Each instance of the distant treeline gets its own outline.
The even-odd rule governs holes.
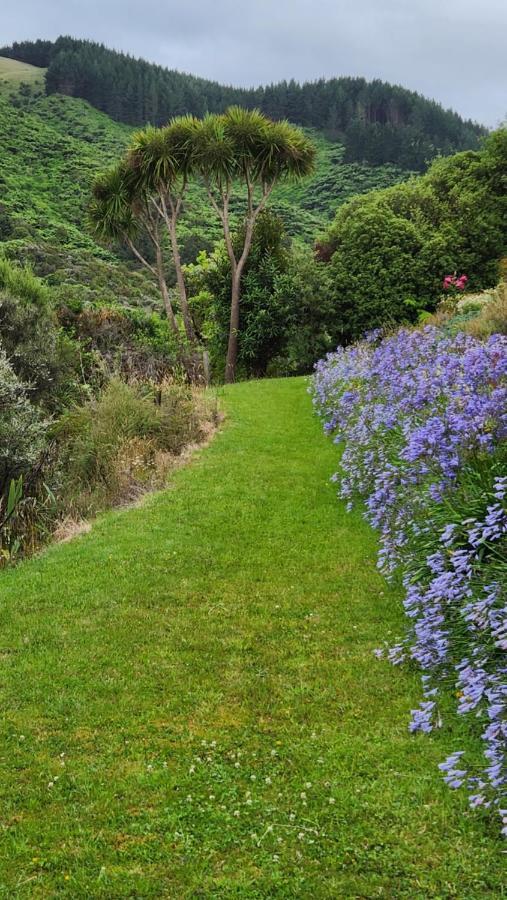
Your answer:
[[[476,148],[484,129],[414,92],[376,80],[369,82],[362,78],[343,77],[300,84],[293,80],[251,89],[236,88],[155,65],[109,49],[100,44],[61,36],[55,41],[21,42],[0,50],[0,54],[47,69],[46,82],[47,93],[61,93],[85,99],[114,119],[132,125],[139,125],[148,122],[159,125],[175,115],[186,113],[202,116],[208,112],[221,112],[228,106],[236,104],[249,108],[257,107],[274,119],[286,118],[293,122],[325,131],[332,137],[343,141],[346,148],[346,161],[365,162],[376,166],[390,161],[405,169],[424,170],[428,162],[439,154],[447,155],[460,150]]]

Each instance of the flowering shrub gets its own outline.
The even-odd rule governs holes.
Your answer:
[[[455,273],[454,275],[447,275],[443,280],[442,286],[445,291],[454,293],[455,292],[461,292],[465,290],[468,281],[468,277],[464,274],[458,277]]]
[[[380,531],[379,567],[389,576],[402,572],[408,625],[406,637],[392,649],[375,651],[397,664],[410,657],[422,670],[423,697],[420,707],[412,712],[411,730],[428,732],[441,723],[444,688],[451,685],[458,712],[480,722],[485,759],[477,766],[460,749],[440,765],[448,784],[454,788],[467,785],[471,807],[497,808],[503,818],[503,832],[507,835],[507,658],[507,366],[507,337],[493,334],[485,343],[463,333],[450,337],[431,325],[419,331],[403,329],[382,341],[380,333],[372,333],[363,342],[329,355],[317,365],[313,384],[314,402],[324,420],[325,430],[344,446],[339,476],[340,495],[350,505],[363,501],[367,520]]]

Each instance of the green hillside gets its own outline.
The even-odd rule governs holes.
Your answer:
[[[373,166],[391,162],[406,168],[424,171],[431,159],[440,154],[448,155],[460,150],[477,148],[485,129],[476,123],[463,120],[459,114],[413,91],[383,81],[344,76],[301,83],[292,80],[251,88],[244,88],[222,84],[148,62],[108,48],[101,44],[68,36],[61,36],[54,41],[22,41],[0,49],[0,55],[47,68],[46,89],[48,94],[61,93],[85,99],[116,120],[136,126],[149,122],[159,126],[173,116],[188,113],[201,117],[207,113],[220,113],[233,104],[250,109],[257,108],[274,120],[286,119],[301,126],[316,128],[344,142],[347,162],[367,162]]]
[[[0,93],[4,93],[11,92],[13,88],[19,87],[22,84],[28,84],[32,86],[44,87],[44,79],[45,69],[12,59],[8,59],[4,57],[0,57]]]
[[[98,245],[87,233],[85,218],[90,183],[95,173],[118,155],[128,138],[129,130],[92,109],[88,104],[68,98],[42,96],[25,108],[18,108],[0,96],[0,237],[3,251],[8,257],[32,264],[37,273],[48,278],[51,284],[64,284],[70,293],[74,284],[83,296],[91,299],[114,300],[118,294],[130,302],[148,303],[155,298],[150,282],[141,274],[129,271],[128,263]]]
[[[150,304],[154,296],[149,280],[137,272],[128,259],[98,245],[87,232],[86,212],[93,176],[119,157],[133,132],[131,127],[114,121],[83,100],[61,95],[15,94],[16,80],[11,80],[10,93],[0,97],[0,236],[5,253],[12,258],[31,262],[37,272],[55,284],[76,285],[93,299],[121,299],[135,303]],[[318,163],[315,175],[300,185],[284,184],[274,194],[271,205],[284,219],[289,235],[311,244],[317,234],[332,218],[338,206],[352,195],[399,182],[409,174],[391,164],[376,167],[343,162],[344,147],[312,129],[311,134],[318,146]],[[190,194],[182,224],[183,258],[190,263],[201,249],[210,249],[221,234],[220,227],[201,190],[194,188]],[[5,60],[7,73],[13,61]],[[18,64],[13,64],[16,77]]]

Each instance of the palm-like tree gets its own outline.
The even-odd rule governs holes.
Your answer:
[[[181,336],[167,284],[163,257],[161,228],[163,220],[158,209],[152,201],[148,192],[135,189],[128,165],[123,161],[104,172],[96,178],[92,188],[92,199],[89,209],[89,222],[92,230],[99,239],[109,243],[122,243],[126,245],[141,264],[145,268],[154,276],[158,284],[170,326],[179,342]],[[146,235],[154,246],[155,264],[148,261],[139,248],[139,239]]]
[[[94,182],[89,216],[92,227],[97,236],[108,241],[119,241],[125,243],[140,263],[157,278],[169,320],[174,332],[179,334],[179,328],[171,302],[166,280],[163,257],[162,228],[167,227],[175,269],[181,310],[187,341],[193,346],[197,341],[189,308],[177,236],[177,225],[188,184],[193,153],[191,139],[197,119],[185,116],[173,119],[165,128],[148,127],[136,133],[126,154],[119,164],[99,176]],[[154,247],[155,265],[151,264],[140,251],[138,241],[140,234],[147,235]]]
[[[232,275],[230,323],[225,379],[229,383],[235,379],[239,335],[241,279],[251,248],[255,224],[277,183],[283,179],[300,179],[313,171],[316,148],[300,129],[286,122],[273,122],[257,110],[247,110],[232,106],[223,115],[208,115],[202,121],[190,116],[176,117],[164,128],[147,127],[135,135],[125,157],[118,165],[98,178],[94,185],[90,217],[94,230],[100,237],[125,242],[138,260],[157,277],[169,320],[174,331],[179,332],[165,277],[160,229],[166,226],[175,268],[181,311],[187,340],[192,347],[196,347],[196,336],[189,305],[178,243],[177,227],[189,181],[195,177],[204,183],[211,204],[221,220]],[[243,206],[242,243],[238,251],[233,240],[230,216],[230,205],[235,189]],[[148,235],[155,249],[155,266],[145,259],[136,241],[141,230]]]
[[[245,110],[239,107],[232,107],[222,115],[211,115],[194,124],[191,140],[193,146],[192,170],[200,175],[204,181],[210,201],[221,221],[232,274],[230,323],[225,376],[225,382],[234,381],[236,369],[240,315],[241,278],[250,252],[256,220],[264,208],[276,184],[283,179],[299,179],[311,173],[314,167],[316,150],[313,144],[300,129],[286,122],[273,122],[257,110]],[[235,251],[230,222],[230,201],[235,187],[240,189],[244,205],[244,238],[239,253]]]
[[[194,138],[198,122],[193,116],[182,116],[174,118],[167,126],[160,128],[148,127],[134,135],[131,145],[127,153],[125,164],[129,174],[129,179],[136,194],[149,197],[150,202],[160,219],[165,223],[169,236],[186,336],[190,344],[195,345],[196,337],[189,306],[177,236],[177,225],[193,168],[194,152]]]

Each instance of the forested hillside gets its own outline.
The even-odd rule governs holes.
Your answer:
[[[412,91],[377,80],[369,82],[362,78],[343,77],[300,84],[293,80],[250,89],[232,87],[172,70],[110,50],[99,44],[61,36],[55,41],[22,42],[0,49],[0,56],[9,57],[47,69],[46,86],[48,94],[61,93],[83,98],[116,120],[132,125],[161,124],[173,116],[188,112],[200,117],[208,112],[220,112],[230,105],[258,108],[274,119],[286,118],[301,125],[321,130],[344,143],[346,162],[365,162],[376,166],[390,161],[405,169],[423,170],[429,161],[437,155],[476,147],[484,129]]]
[[[17,73],[13,81],[4,80],[4,91],[0,95],[0,123],[2,138],[0,145],[0,235],[5,251],[13,257],[31,261],[39,275],[50,275],[53,282],[77,283],[86,291],[96,283],[99,291],[112,289],[115,296],[131,300],[136,292],[133,287],[138,281],[136,275],[123,278],[128,259],[98,245],[86,229],[86,213],[93,177],[123,152],[133,128],[114,121],[83,100],[59,95],[44,96],[21,82]],[[315,235],[332,217],[339,205],[353,195],[393,184],[407,178],[409,173],[391,164],[377,167],[344,162],[344,146],[311,132],[318,146],[318,160],[315,174],[300,185],[282,184],[273,195],[272,206],[284,218],[288,234],[311,244]],[[202,191],[194,189],[190,196],[182,223],[182,251],[185,262],[193,262],[198,251],[212,248],[220,233],[219,223],[204,201]],[[143,292],[150,293],[150,288],[143,278]]]

